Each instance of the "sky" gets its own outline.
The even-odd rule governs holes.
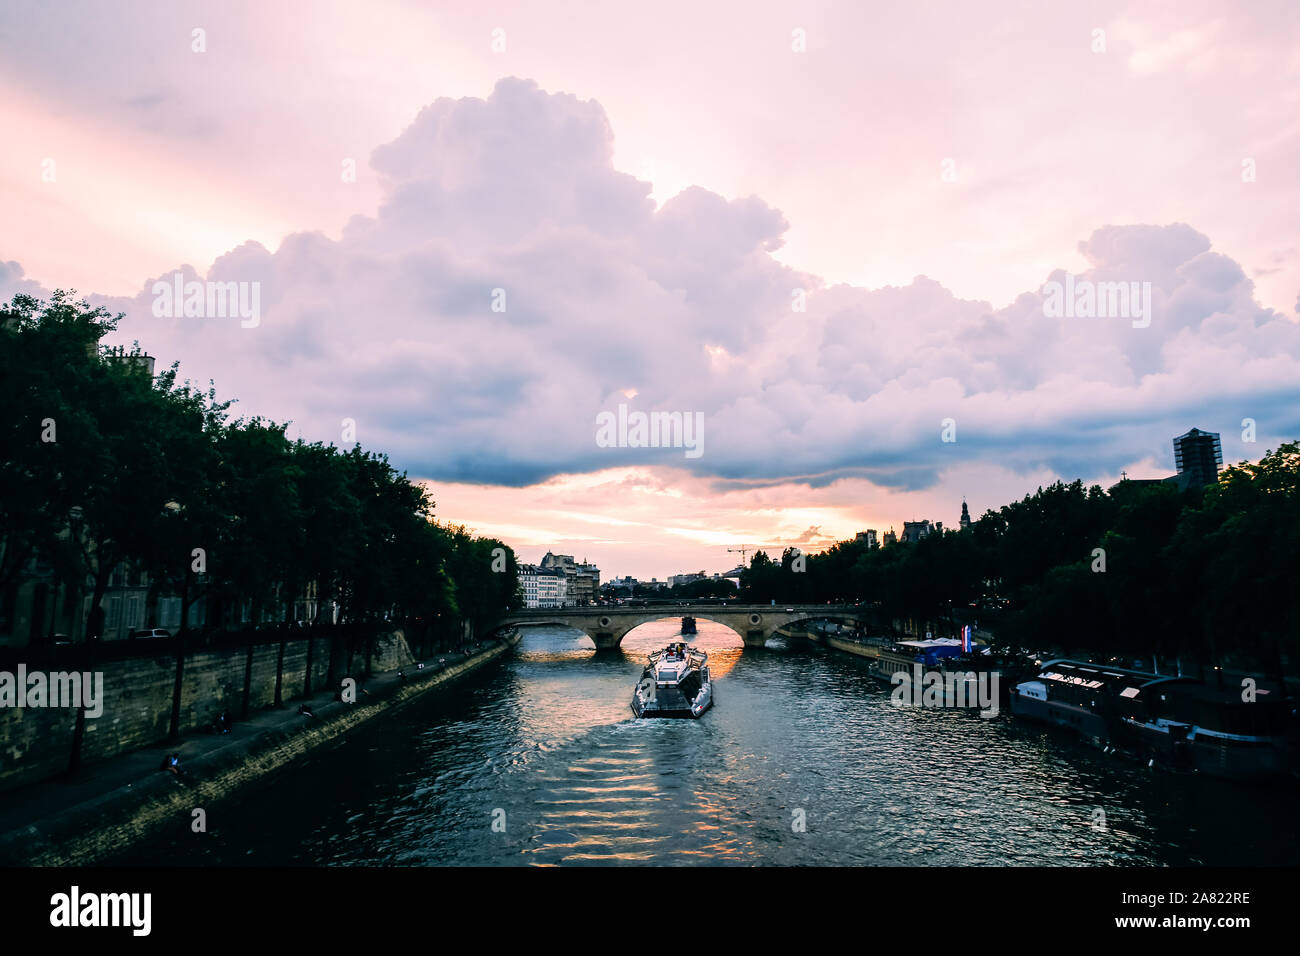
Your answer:
[[[669,3],[10,3],[0,10],[0,298],[69,288],[125,316],[112,342],[132,342],[254,413],[290,422],[289,436],[377,449],[431,489],[439,517],[503,539],[528,561],[552,550],[599,563],[604,577],[732,568],[742,547],[821,549],[860,530],[925,518],[955,526],[963,498],[975,517],[1060,478],[1096,483],[1173,473],[1172,437],[1194,426],[1221,433],[1226,462],[1253,459],[1300,433],[1300,5],[1279,3]],[[628,412],[673,412],[702,423],[698,448],[609,446],[596,423],[623,405]],[[158,286],[181,281],[242,283],[258,292],[258,318],[160,313]],[[1053,313],[1049,282],[1125,283],[1147,290],[1149,313]]]

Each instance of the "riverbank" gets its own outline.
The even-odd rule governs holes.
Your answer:
[[[456,680],[511,651],[521,637],[517,631],[502,639],[478,644],[467,654],[438,654],[422,668],[407,666],[358,682],[358,700],[354,705],[336,701],[332,690],[282,708],[262,711],[234,725],[229,734],[191,734],[175,745],[145,747],[90,766],[74,781],[49,780],[0,795],[0,865],[87,866],[146,839],[180,816],[197,826],[204,809],[231,795],[246,784],[277,771],[312,750],[333,741],[376,716],[389,714],[430,690]],[[165,754],[179,752],[186,777],[183,781],[159,769]],[[296,705],[303,704],[314,716],[304,716]]]
[[[804,629],[791,628],[779,629],[778,633],[788,636],[802,639],[851,654],[873,660],[879,657],[880,645],[854,640],[850,638],[833,636]]]

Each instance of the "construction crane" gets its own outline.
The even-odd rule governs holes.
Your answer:
[[[746,554],[756,549],[744,547],[736,549],[727,548],[728,553],[741,553],[742,555],[741,563],[742,567],[745,565],[745,558]]]

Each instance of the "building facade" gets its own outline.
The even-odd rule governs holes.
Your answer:
[[[600,592],[600,575],[599,568],[592,564],[585,562],[575,566],[575,573],[571,579],[573,603],[583,606],[589,605],[595,602]]]
[[[519,564],[517,568],[517,574],[524,601],[524,608],[538,608],[538,587],[537,578],[538,568],[534,565]]]
[[[900,541],[910,543],[916,543],[938,530],[940,526],[933,525],[929,520],[924,519],[916,522],[905,521]]]
[[[1220,435],[1192,428],[1188,432],[1173,439],[1177,477],[1187,475],[1179,483],[1186,487],[1199,487],[1216,483],[1218,474],[1223,464]]]
[[[568,600],[567,578],[563,570],[556,568],[537,568],[537,608],[556,608],[565,606]]]
[[[34,560],[29,563],[24,574],[0,592],[0,645],[16,646],[60,642],[78,643],[88,639],[94,588],[91,578],[69,582],[59,580],[51,569]],[[165,593],[157,597],[151,621],[148,603],[151,585],[150,576],[126,561],[110,571],[100,606],[103,613],[100,628],[101,639],[107,641],[127,639],[137,630],[149,627],[161,627],[177,633],[181,622],[181,598]],[[195,628],[206,623],[206,601],[201,596],[190,603],[188,625]]]
[[[600,574],[598,566],[585,561],[578,564],[572,555],[555,554],[548,551],[536,569],[536,573],[558,574],[562,576],[562,594],[559,605],[542,604],[543,596],[539,589],[537,606],[544,607],[569,605],[586,606],[594,604],[600,592]],[[544,585],[548,600],[551,587],[549,582]],[[527,589],[524,596],[527,600]]]
[[[670,576],[668,580],[668,587],[674,587],[687,584],[707,579],[704,572],[695,572],[693,573],[685,573]]]

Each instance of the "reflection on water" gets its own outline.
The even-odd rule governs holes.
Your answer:
[[[1296,826],[1288,810],[1295,788],[1263,789],[1146,769],[1004,715],[991,720],[953,711],[897,709],[860,659],[776,638],[766,650],[746,650],[735,632],[702,619],[691,642],[709,651],[716,705],[700,720],[635,720],[629,702],[647,652],[678,636],[679,620],[666,620],[638,627],[617,652],[597,654],[584,634],[558,627],[529,629],[513,656],[304,760],[209,813],[207,835],[180,828],[161,842],[138,848],[121,862],[229,864],[376,864],[380,865],[648,863],[663,864],[1292,864],[1297,858]]]

